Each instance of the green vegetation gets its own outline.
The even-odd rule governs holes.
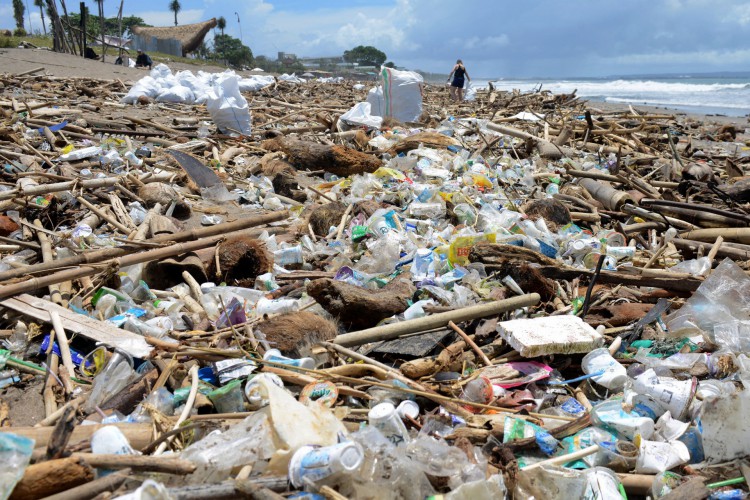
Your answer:
[[[237,67],[250,66],[253,62],[253,55],[251,50],[247,46],[243,45],[239,39],[223,34],[214,37],[214,55],[219,57],[227,62],[230,66]]]
[[[386,61],[387,57],[385,53],[372,46],[364,46],[360,45],[350,50],[344,52],[343,57],[346,62],[355,63],[361,66],[372,66],[379,67]]]
[[[23,42],[27,42],[37,47],[52,48],[52,39],[48,37],[38,36],[13,36],[9,37],[5,36],[0,36],[0,48],[14,48],[19,46]]]
[[[130,32],[133,26],[151,26],[138,16],[123,16],[122,21],[123,34],[118,32],[119,25],[117,17],[104,18],[104,27],[105,35],[116,36],[121,36]],[[101,34],[101,24],[99,16],[88,14],[87,19],[86,33],[92,38],[98,38]],[[76,27],[80,26],[80,13],[73,13],[68,16],[68,20],[72,26]]]

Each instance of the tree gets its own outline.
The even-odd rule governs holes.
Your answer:
[[[390,61],[386,63],[385,62],[385,66],[389,68],[395,69],[396,67],[395,63],[391,61]]]
[[[253,55],[251,49],[243,44],[239,39],[226,35],[217,35],[214,39],[214,46],[215,54],[226,60],[229,65],[234,67],[249,66],[253,64]]]
[[[224,31],[226,27],[226,19],[222,16],[218,18],[217,23],[217,27],[221,32],[222,35],[224,35]]]
[[[364,46],[360,45],[348,51],[344,51],[343,57],[346,62],[356,63],[362,66],[373,66],[377,67],[381,65],[386,61],[387,57],[385,53],[372,46]]]
[[[179,1],[180,0],[172,0],[169,4],[169,10],[173,11],[174,12],[175,22],[175,26],[179,25],[178,24],[177,15],[181,10],[181,5]]]
[[[45,20],[43,6],[44,8],[45,4],[44,0],[34,0],[34,5],[39,8],[43,30],[45,37],[47,34],[46,25]]]
[[[13,12],[14,17],[16,24],[17,29],[24,29],[24,20],[25,8],[24,4],[22,0],[12,0]]]

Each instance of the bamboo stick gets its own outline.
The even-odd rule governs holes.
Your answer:
[[[537,304],[540,300],[539,294],[533,293],[493,302],[480,304],[420,318],[404,321],[340,335],[335,338],[332,342],[347,347],[359,345],[378,340],[391,340],[408,334],[445,326],[450,321],[458,322],[496,315],[512,310]]]
[[[0,192],[0,201],[9,200],[20,197],[35,196],[44,195],[57,192],[70,191],[76,188],[94,189],[113,186],[122,181],[122,177],[104,177],[106,178],[89,179],[68,181],[56,183],[42,184]],[[163,172],[155,175],[143,175],[143,182],[147,183],[168,181],[174,174]]]

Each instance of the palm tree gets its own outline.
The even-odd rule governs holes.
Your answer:
[[[221,32],[222,36],[224,35],[224,31],[226,27],[226,22],[225,18],[222,16],[218,18],[217,22],[217,26],[218,28]]]
[[[25,7],[22,0],[13,0],[12,2],[14,17],[16,24],[17,29],[22,30],[24,29],[24,21]]]
[[[47,34],[45,20],[43,8],[45,4],[44,0],[34,0],[34,5],[38,7],[40,9],[40,13],[42,25],[45,37],[47,36]]]
[[[172,0],[169,4],[169,10],[173,11],[174,12],[175,20],[175,26],[179,25],[178,24],[177,17],[178,12],[181,11],[181,5],[179,1],[177,0]]]

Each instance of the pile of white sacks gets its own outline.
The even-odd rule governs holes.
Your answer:
[[[229,80],[235,80],[240,92],[248,92],[257,91],[267,86],[276,83],[274,77],[269,75],[255,75],[245,78],[240,77],[233,70],[228,70],[221,73],[210,73],[199,71],[197,75],[188,70],[180,71],[173,74],[169,67],[163,64],[159,64],[151,70],[150,74],[139,80],[120,101],[126,104],[133,104],[142,96],[146,96],[160,102],[166,102],[196,104],[206,103],[210,93],[215,86],[222,85]]]

